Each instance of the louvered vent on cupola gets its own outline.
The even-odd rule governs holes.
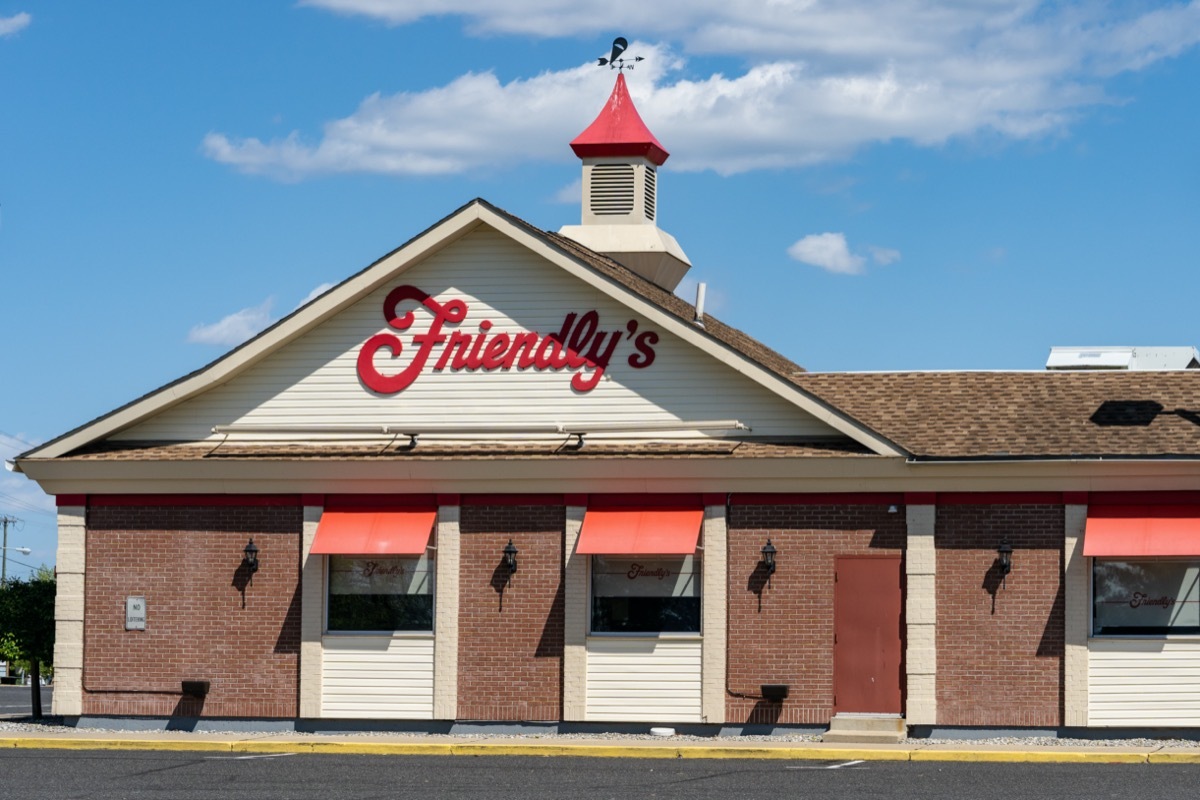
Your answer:
[[[656,210],[656,171],[651,164],[626,162],[622,163],[607,162],[587,164],[584,171],[584,195],[587,205],[584,211],[584,220],[592,220],[605,224],[641,223],[654,221]]]
[[[644,210],[646,219],[651,221],[655,220],[656,200],[656,169],[647,166],[645,173],[645,206]]]
[[[598,216],[627,215],[633,211],[635,200],[635,178],[634,167],[629,164],[601,164],[592,166],[589,195],[592,213]]]

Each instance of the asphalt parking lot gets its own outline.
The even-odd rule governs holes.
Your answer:
[[[30,686],[10,685],[0,685],[0,717],[24,717],[31,714],[31,690]],[[41,691],[43,713],[50,714],[53,688],[50,686],[42,686]]]

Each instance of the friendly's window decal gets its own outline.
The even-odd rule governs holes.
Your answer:
[[[433,631],[433,561],[426,555],[415,557],[398,557],[331,555],[329,562],[328,631]]]

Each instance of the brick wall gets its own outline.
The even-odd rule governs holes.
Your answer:
[[[564,608],[563,586],[565,509],[561,507],[526,506],[463,506],[460,525],[461,545],[459,640],[458,718],[477,720],[560,720],[561,702]],[[519,551],[518,571],[510,578],[502,562],[502,550],[510,538]]]
[[[301,509],[297,506],[129,507],[91,507],[87,514],[83,694],[83,714],[122,715],[251,717],[295,717],[298,712],[298,658],[300,634],[299,580]],[[132,594],[146,597],[146,631],[125,631],[125,599]],[[251,535],[259,548],[261,568],[248,587],[241,553]],[[182,680],[209,680],[212,688],[203,701],[182,696]]]
[[[836,555],[902,554],[905,540],[904,510],[889,514],[882,505],[806,505],[732,506],[729,521],[729,630],[726,714],[729,723],[826,724],[833,714],[833,681],[834,559]],[[777,570],[768,584],[759,565],[761,549],[769,535],[778,550]],[[790,684],[789,698],[778,704],[756,699],[764,682]]]
[[[1058,726],[1062,719],[1062,658],[1064,646],[1064,608],[1061,588],[1064,511],[1060,505],[990,505],[986,506],[942,506],[937,509],[935,536],[937,567],[937,719],[943,725]],[[1000,586],[996,548],[1006,536],[1014,547],[1012,572]]]

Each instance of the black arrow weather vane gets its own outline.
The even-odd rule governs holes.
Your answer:
[[[627,40],[623,37],[617,37],[613,42],[611,54],[609,58],[598,58],[598,65],[601,66],[609,65],[610,69],[625,70],[633,70],[637,62],[645,60],[640,56],[634,57],[628,61],[621,57],[628,45]]]

